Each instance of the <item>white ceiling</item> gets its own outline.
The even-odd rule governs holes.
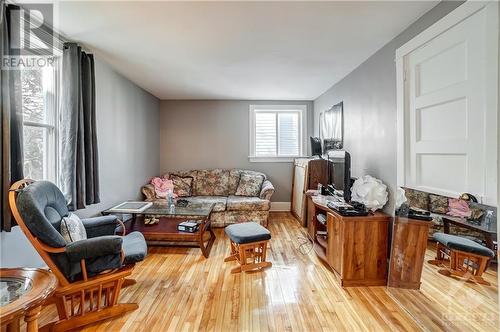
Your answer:
[[[59,20],[54,27],[69,39],[80,42],[110,63],[121,74],[161,99],[225,99],[312,100],[332,86],[436,4],[436,1],[404,2],[148,2],[139,1],[118,2],[59,2]]]

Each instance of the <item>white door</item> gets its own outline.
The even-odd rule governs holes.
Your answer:
[[[407,55],[405,59],[404,81],[405,85],[405,185],[418,190],[454,197],[464,192],[472,193],[486,203],[496,204],[496,184],[487,184],[488,178],[485,166],[489,161],[488,153],[494,153],[488,145],[489,130],[487,114],[487,54],[488,50],[486,10],[481,10],[436,37]]]

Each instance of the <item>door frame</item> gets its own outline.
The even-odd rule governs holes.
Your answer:
[[[498,100],[499,34],[498,30],[499,20],[499,7],[497,1],[483,2],[468,1],[457,8],[396,50],[395,58],[396,66],[397,110],[397,187],[411,187],[406,184],[406,167],[409,156],[409,142],[406,137],[406,133],[409,132],[407,117],[405,111],[408,107],[409,100],[406,79],[406,69],[408,65],[408,54],[421,47],[459,23],[481,10],[486,9],[487,25],[487,67],[492,69],[487,71],[487,91],[485,131],[485,140],[494,143],[485,147],[486,169],[484,198],[481,203],[497,206],[497,158],[497,126]]]

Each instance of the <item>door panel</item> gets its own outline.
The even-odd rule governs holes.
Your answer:
[[[485,136],[486,102],[484,96],[486,68],[485,63],[486,46],[484,13],[477,13],[432,40],[408,55],[406,65],[406,89],[409,102],[407,112],[408,125],[407,148],[409,154],[406,164],[405,181],[408,186],[420,190],[451,196],[457,196],[463,192],[469,192],[480,197],[485,196],[485,177],[484,166],[486,155],[484,146]]]

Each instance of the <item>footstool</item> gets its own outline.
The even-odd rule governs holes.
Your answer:
[[[437,272],[447,276],[453,275],[473,280],[480,284],[489,285],[489,283],[481,277],[486,268],[489,260],[494,257],[495,253],[490,249],[479,244],[469,239],[463,237],[442,233],[436,233],[432,236],[437,245],[437,252],[436,259],[429,261],[430,264],[439,265],[449,261],[449,268],[443,269]]]
[[[269,230],[254,222],[244,222],[246,223],[241,223],[230,225],[225,228],[225,232],[230,239],[231,249],[231,255],[225,258],[224,262],[236,260],[239,262],[240,266],[232,269],[230,273],[238,273],[242,271],[246,271],[273,266],[271,262],[266,262],[266,254],[267,244],[271,237]]]

